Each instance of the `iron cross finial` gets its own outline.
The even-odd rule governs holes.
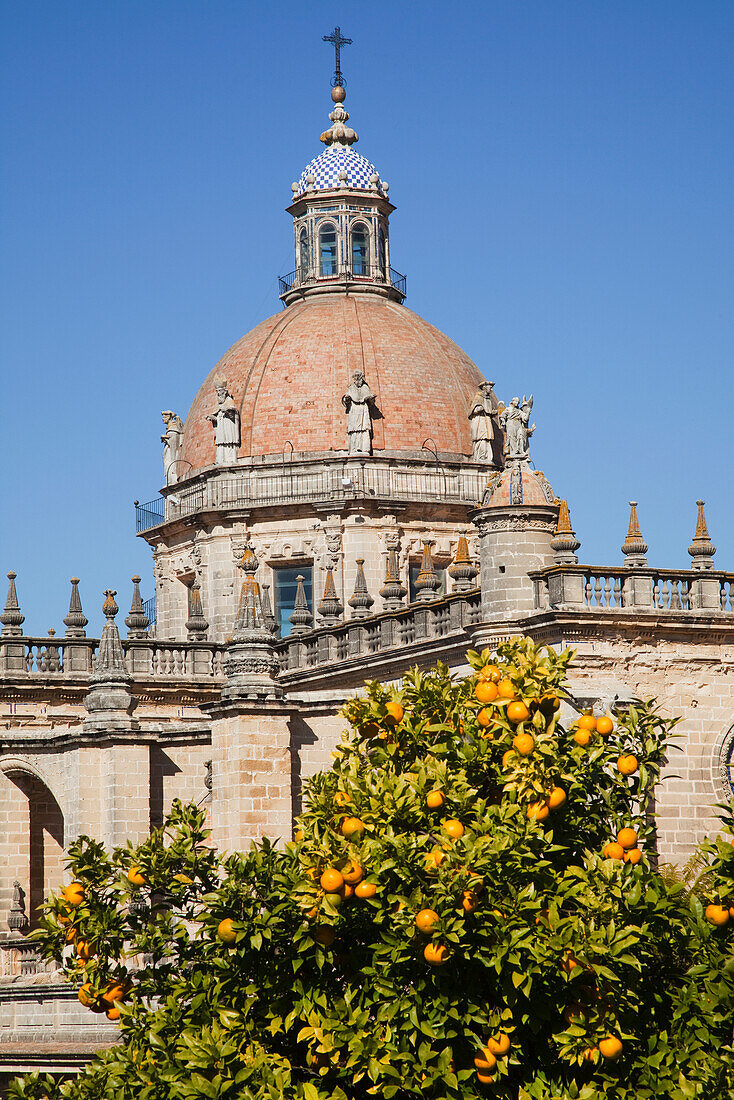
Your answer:
[[[335,69],[333,83],[333,87],[344,87],[344,82],[340,66],[340,55],[341,47],[352,44],[352,39],[342,36],[340,27],[337,25],[331,35],[323,36],[323,41],[333,44],[335,51]]]

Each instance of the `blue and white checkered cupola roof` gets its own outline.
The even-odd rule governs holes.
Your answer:
[[[335,86],[332,90],[333,109],[329,115],[331,125],[319,138],[327,147],[305,166],[297,182],[292,185],[294,197],[316,192],[338,189],[369,191],[387,197],[387,186],[380,179],[376,166],[352,147],[358,140],[357,132],[347,124],[350,116],[342,104],[346,94],[343,87]]]
[[[298,180],[298,195],[308,191],[344,188],[377,191],[382,191],[377,170],[374,164],[352,148],[345,145],[335,143],[328,147],[306,165]],[[339,178],[341,173],[346,173],[346,177]]]

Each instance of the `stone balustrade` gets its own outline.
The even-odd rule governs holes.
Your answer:
[[[212,471],[188,480],[182,480],[164,490],[164,495],[144,504],[136,503],[136,527],[138,534],[162,524],[204,513],[240,510],[301,502],[342,504],[352,500],[369,499],[393,502],[427,501],[477,507],[487,487],[487,471],[455,461],[432,461],[419,453],[414,460],[404,458],[400,461],[371,457],[369,463],[348,459],[310,461],[294,459],[264,466],[242,466],[222,472]]]
[[[414,643],[441,639],[460,634],[479,621],[481,613],[479,589],[464,593],[456,593],[432,601],[418,602],[398,610],[383,612],[362,618],[353,618],[337,624],[314,629],[306,633],[293,634],[276,644],[282,673],[334,663],[342,663],[352,659],[409,647]]]
[[[0,639],[0,679],[7,679],[17,677],[61,679],[79,677],[87,680],[94,671],[99,639],[90,637],[72,638],[47,638],[14,636]],[[149,638],[129,638],[123,642],[128,669],[135,677],[196,679],[221,678],[224,646],[211,642],[172,642]]]
[[[535,607],[541,610],[640,610],[680,612],[734,613],[734,574],[715,570],[670,570],[629,566],[601,568],[572,564],[558,564],[529,574],[534,581]]]

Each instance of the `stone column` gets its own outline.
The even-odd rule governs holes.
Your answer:
[[[557,509],[550,504],[524,506],[491,506],[479,509],[473,513],[472,520],[479,530],[479,549],[482,620],[507,620],[525,616],[535,611],[534,583],[528,573],[551,566],[554,560],[551,545],[556,526]]]
[[[212,718],[212,825],[214,842],[224,850],[241,850],[252,840],[266,836],[283,841],[290,839],[292,824],[292,797],[290,721],[293,709],[283,701],[283,692],[277,681],[279,668],[271,633],[265,622],[260,588],[255,579],[258,564],[252,546],[247,546],[239,566],[244,575],[237,618],[224,662],[226,681],[219,701],[202,707]]]

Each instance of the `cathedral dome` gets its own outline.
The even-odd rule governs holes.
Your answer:
[[[327,190],[347,187],[354,190],[382,191],[382,187],[376,167],[366,158],[352,148],[343,145],[333,144],[323,151],[306,165],[297,182],[297,194],[303,194],[309,191]]]
[[[194,399],[185,424],[182,441],[180,477],[215,462],[214,430],[206,417],[216,409],[215,377],[224,377],[242,419],[239,457],[280,455],[289,440],[296,452],[343,452],[347,450],[346,415],[342,400],[354,371],[361,368],[375,397],[378,416],[373,422],[373,451],[421,451],[422,444],[430,437],[438,452],[469,456],[472,452],[468,409],[483,376],[471,359],[449,338],[413,312],[391,300],[374,295],[333,294],[304,299],[262,322],[230,348],[210,373]]]

